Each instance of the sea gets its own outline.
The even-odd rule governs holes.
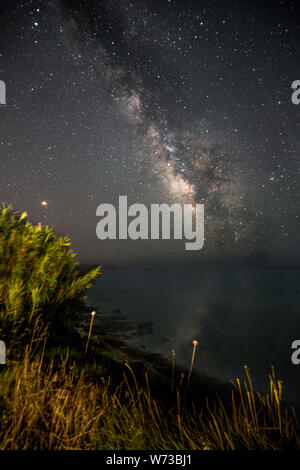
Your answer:
[[[300,338],[300,269],[294,269],[169,269],[165,268],[151,269],[131,268],[133,269],[106,269],[89,293],[88,302],[102,312],[108,314],[118,309],[135,325],[153,321],[153,330],[147,334],[140,336],[129,335],[128,341],[133,345],[168,356],[174,349],[176,364],[183,367],[189,367],[193,348],[193,339],[198,341],[194,366],[202,374],[212,376],[224,381],[229,381],[245,377],[245,364],[249,367],[255,388],[263,392],[268,391],[269,385],[268,376],[273,365],[277,378],[283,381],[283,397],[287,400],[300,404],[300,365],[292,364],[292,342]]]

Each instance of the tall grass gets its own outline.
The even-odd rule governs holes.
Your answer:
[[[91,313],[91,317],[89,331],[87,340],[85,349],[85,353],[87,354],[88,348],[89,343],[92,331],[93,323],[96,312],[97,311],[92,311]]]
[[[97,428],[103,412],[98,405],[98,388],[90,383],[84,381],[83,374],[75,367],[67,368],[67,359],[62,361],[58,370],[54,371],[52,363],[44,371],[41,360],[30,361],[27,354],[24,361],[16,366],[13,370],[8,370],[2,373],[0,386],[1,406],[2,411],[1,415],[0,444],[0,449],[32,449],[36,450],[43,449],[68,449],[93,448],[97,437]]]
[[[270,393],[264,395],[254,392],[248,369],[244,384],[238,379],[232,392],[231,402],[226,404],[219,398],[200,407],[195,405],[187,410],[177,388],[177,401],[172,402],[172,396],[168,406],[156,400],[151,393],[147,373],[143,385],[138,384],[134,372],[127,363],[128,373],[124,375],[118,387],[112,388],[109,380],[96,384],[87,381],[84,370],[80,370],[65,357],[60,363],[59,367],[54,367],[52,362],[46,366],[43,362],[42,353],[31,359],[28,350],[23,361],[0,374],[0,450],[15,449],[113,449],[118,450],[149,449],[153,450],[266,449],[300,448],[296,418],[292,409],[283,411],[281,401],[281,383],[275,379],[274,372],[270,376]]]

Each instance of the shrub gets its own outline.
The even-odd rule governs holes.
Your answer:
[[[59,314],[62,316],[72,302],[81,300],[84,293],[100,273],[100,267],[96,268],[81,276],[77,268],[78,264],[75,260],[75,253],[69,248],[70,242],[68,238],[56,235],[49,226],[43,227],[39,224],[35,226],[26,220],[27,213],[20,215],[11,208],[4,205],[0,208],[0,337],[4,339],[14,337],[20,338],[30,331],[35,320],[40,315],[43,321],[47,323]]]

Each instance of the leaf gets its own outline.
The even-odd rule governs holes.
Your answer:
[[[27,213],[25,210],[21,215],[19,221],[20,222],[25,218],[26,218],[28,214]]]

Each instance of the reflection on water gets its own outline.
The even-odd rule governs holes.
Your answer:
[[[247,364],[250,368],[256,386],[262,388],[267,387],[267,375],[270,369],[270,364],[274,365],[278,377],[284,379],[285,389],[285,397],[300,402],[297,391],[300,381],[300,365],[296,366],[291,363],[291,344],[294,339],[300,339],[300,317],[299,313],[300,297],[300,270],[276,269],[205,269],[198,270],[151,269],[124,269],[120,270],[106,270],[103,276],[99,279],[89,295],[89,301],[103,311],[109,311],[119,308],[134,323],[154,321],[154,330],[152,334],[132,339],[132,343],[169,355],[171,348],[176,350],[176,361],[189,366],[192,349],[192,340],[196,338],[199,342],[195,364],[201,372],[227,380],[243,375],[243,365]]]

